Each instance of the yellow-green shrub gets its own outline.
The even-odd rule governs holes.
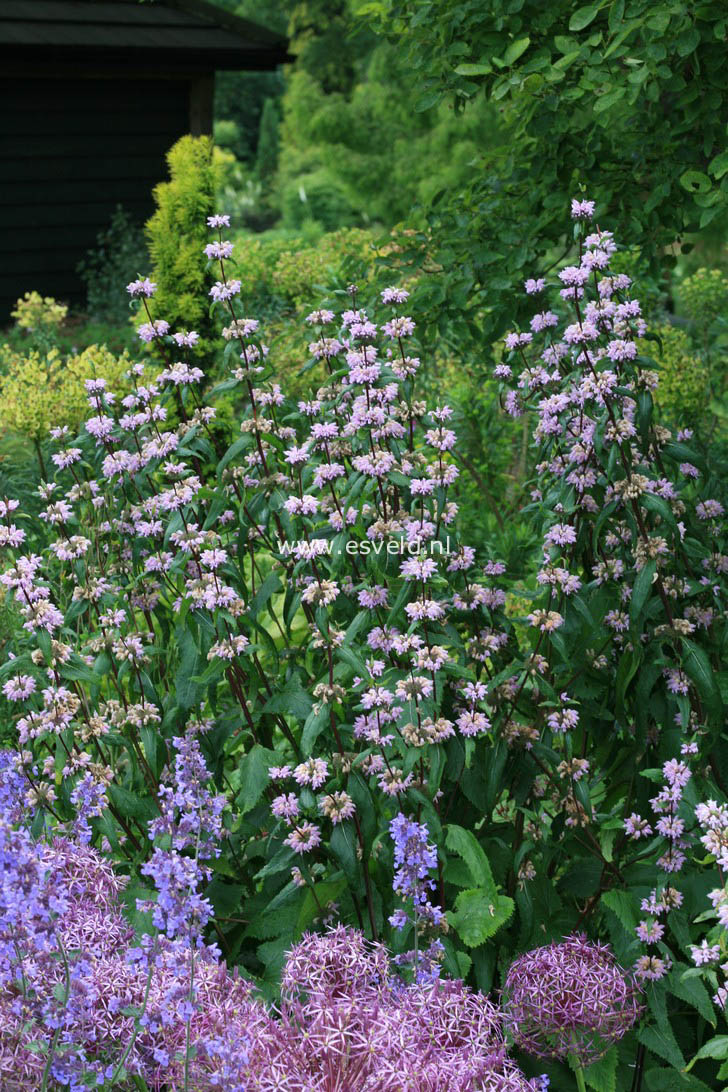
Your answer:
[[[326,234],[314,245],[296,249],[289,249],[281,253],[276,262],[272,274],[272,281],[279,294],[289,297],[298,306],[306,305],[316,298],[315,286],[326,282],[330,275],[342,274],[351,265],[373,257],[371,232],[356,228],[344,228],[337,231]]]
[[[213,157],[212,137],[185,135],[166,154],[171,180],[156,185],[153,194],[157,209],[146,225],[145,230],[153,266],[150,277],[158,286],[152,305],[152,317],[166,319],[173,330],[194,329],[201,335],[203,351],[214,337],[214,328],[209,315],[208,289],[214,278],[206,273],[207,260],[203,252],[211,237],[205,219],[215,212],[216,194],[221,166]],[[148,322],[145,309],[139,309],[139,322]]]
[[[662,350],[655,356],[659,365],[659,386],[656,393],[656,403],[670,417],[678,419],[693,419],[706,410],[710,395],[710,373],[705,363],[697,354],[689,336],[685,331],[673,325],[665,324],[653,328],[653,332],[661,338]],[[643,342],[641,348],[646,355],[655,355],[655,342]]]
[[[313,244],[303,234],[294,236],[265,236],[239,235],[235,241],[236,274],[242,281],[243,298],[277,296],[298,309],[311,306],[318,301],[320,293],[316,287],[329,282],[332,278],[346,276],[348,270],[358,267],[360,262],[371,259],[374,253],[372,233],[362,229],[346,228],[323,235]]]
[[[43,297],[36,291],[27,291],[23,297],[17,300],[15,308],[11,313],[19,328],[29,331],[35,331],[39,329],[55,329],[63,323],[68,313],[68,306],[57,301],[52,297]]]
[[[133,363],[127,354],[116,356],[104,346],[92,345],[79,354],[65,356],[55,347],[45,354],[33,349],[28,354],[3,353],[8,372],[0,381],[0,419],[4,426],[25,436],[37,444],[45,439],[51,426],[67,425],[72,431],[79,428],[88,410],[84,381],[91,377],[104,377],[111,388],[117,394],[130,388],[124,377]]]
[[[681,282],[678,290],[683,309],[690,318],[701,326],[708,327],[719,315],[728,313],[728,278],[724,272],[718,269],[701,268]]]

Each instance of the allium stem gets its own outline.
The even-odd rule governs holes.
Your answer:
[[[587,1092],[583,1066],[580,1063],[573,1055],[570,1060],[575,1073],[575,1075],[578,1092]]]

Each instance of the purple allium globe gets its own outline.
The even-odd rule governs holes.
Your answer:
[[[628,973],[620,967],[609,947],[588,941],[584,935],[573,935],[562,941],[527,952],[514,961],[509,970],[503,992],[503,1004],[506,1026],[517,1045],[527,1052],[542,1058],[572,1058],[585,1067],[599,1058],[634,1025],[641,1012],[638,986]]]

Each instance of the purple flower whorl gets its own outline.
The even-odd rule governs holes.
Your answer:
[[[528,1053],[544,1058],[553,1057],[564,1059],[570,1056],[584,1067],[597,1060],[634,1025],[641,1012],[638,986],[616,961],[609,947],[588,941],[584,935],[573,935],[562,941],[527,952],[514,961],[509,970],[503,992],[506,1027],[518,1046]]]

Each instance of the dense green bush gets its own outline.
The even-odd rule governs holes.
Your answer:
[[[177,328],[195,329],[205,344],[214,334],[209,314],[207,263],[203,250],[207,237],[206,218],[215,211],[219,174],[213,155],[213,143],[211,137],[187,135],[181,138],[167,154],[170,181],[159,183],[154,190],[154,198],[157,208],[145,227],[151,262],[151,278],[158,285],[159,299],[169,322]],[[147,322],[147,316],[142,311],[139,322]]]

